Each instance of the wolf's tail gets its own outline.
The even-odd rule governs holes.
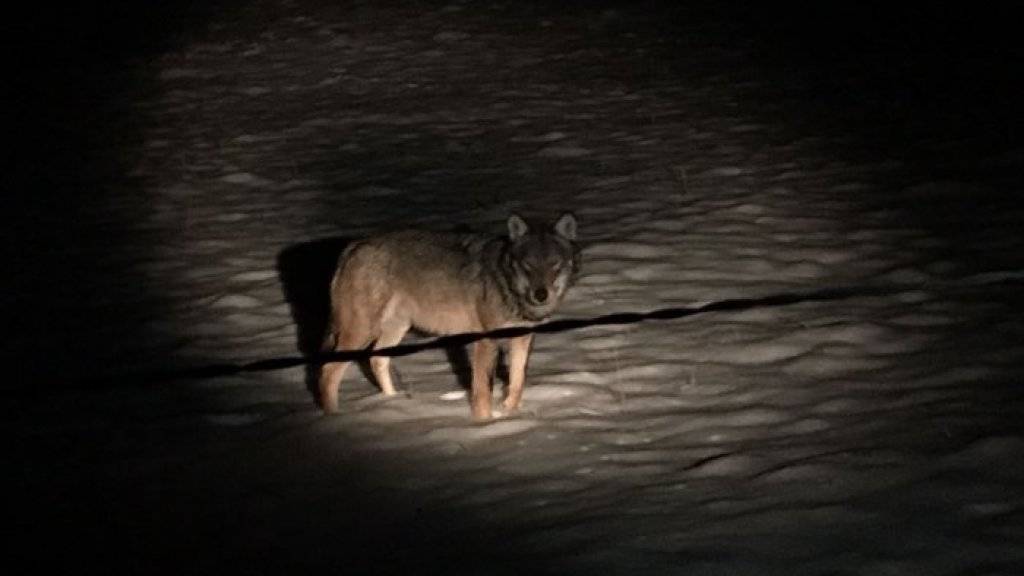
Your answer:
[[[337,335],[333,325],[333,324],[327,327],[323,338],[320,350],[323,352],[334,352],[337,339]]]
[[[337,323],[335,304],[335,295],[338,289],[337,285],[351,254],[358,247],[365,243],[361,241],[355,241],[348,244],[339,256],[335,271],[331,278],[329,290],[330,308],[330,316],[326,327],[324,333],[320,349],[321,352],[332,352],[336,351],[339,329]]]

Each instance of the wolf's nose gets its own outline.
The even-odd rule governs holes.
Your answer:
[[[548,297],[548,292],[546,288],[541,287],[534,290],[533,294],[534,298],[537,303],[543,303],[547,301]]]

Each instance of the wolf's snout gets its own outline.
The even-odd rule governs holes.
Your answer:
[[[537,303],[542,304],[546,302],[549,296],[548,289],[542,287],[536,288],[533,292],[533,298]]]

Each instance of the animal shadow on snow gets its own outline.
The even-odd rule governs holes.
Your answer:
[[[277,271],[296,329],[298,351],[308,359],[320,355],[328,326],[330,311],[330,283],[342,251],[357,238],[339,236],[314,240],[293,245],[282,250],[277,256]],[[468,390],[471,379],[471,370],[467,353],[463,347],[446,348],[447,357],[462,387]],[[305,376],[305,386],[314,399],[319,402],[318,384],[319,364],[312,362],[306,365]],[[367,362],[360,362],[360,369],[370,382],[374,382]],[[503,366],[498,366],[498,374],[500,378]],[[395,380],[402,387],[401,377]]]

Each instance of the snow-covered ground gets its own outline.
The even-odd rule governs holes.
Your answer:
[[[17,369],[4,419],[15,516],[7,521],[21,560],[90,572],[330,569],[345,573],[1010,575],[1024,573],[1024,438],[1020,376],[1024,365],[1019,184],[1024,148],[1012,145],[1018,121],[998,107],[999,56],[964,54],[937,73],[939,55],[888,51],[787,58],[764,50],[771,41],[719,13],[617,6],[560,8],[500,0],[492,3],[342,3],[264,2],[214,10],[203,28],[184,31],[172,47],[131,60],[131,83],[95,108],[113,111],[87,153],[117,167],[61,177],[75,210],[31,200],[19,228],[24,247],[4,247],[16,270],[3,301],[10,333],[2,351]],[[174,378],[178,370],[299,356],[318,341],[329,269],[346,239],[401,226],[500,230],[509,211],[545,217],[575,210],[585,246],[583,275],[558,316],[580,318],[750,298],[750,304],[673,320],[595,327],[538,336],[531,359],[523,415],[475,426],[449,356],[437,349],[396,360],[403,395],[384,399],[358,370],[343,384],[340,416],[318,414],[302,367],[209,378]],[[757,300],[833,288],[845,297],[777,304]]]

